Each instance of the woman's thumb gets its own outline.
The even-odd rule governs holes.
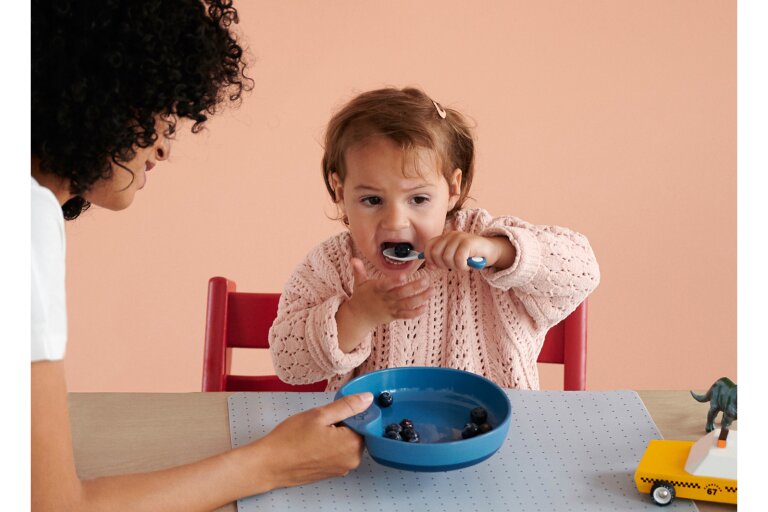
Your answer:
[[[319,408],[321,412],[321,421],[326,425],[333,425],[350,417],[363,412],[370,406],[373,400],[373,395],[368,391],[363,393],[344,396],[333,402]]]

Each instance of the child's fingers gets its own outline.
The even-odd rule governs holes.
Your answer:
[[[428,241],[427,246],[425,249],[425,259],[434,266],[438,268],[449,268],[444,259],[444,251],[447,240],[445,236],[440,236]]]
[[[354,288],[361,284],[368,280],[368,276],[363,263],[359,258],[351,257],[350,262],[352,267],[354,280]]]
[[[452,261],[454,269],[461,270],[470,270],[466,260],[471,256],[470,252],[470,244],[465,241],[457,241],[456,246],[451,248],[453,256]]]
[[[423,277],[414,281],[406,283],[398,283],[390,287],[386,290],[394,300],[401,300],[414,295],[422,291],[429,286],[429,277]]]
[[[446,239],[441,252],[441,258],[446,268],[459,270],[463,267],[457,264],[457,251],[459,250],[461,243],[461,239],[458,237],[451,237]]]
[[[408,276],[402,273],[397,277],[385,277],[379,280],[379,290],[386,292],[390,292],[401,288],[410,286],[421,281],[424,281],[428,278],[422,278],[419,280],[408,282]]]
[[[426,313],[428,305],[424,304],[414,309],[404,310],[398,311],[395,317],[399,319],[413,319],[418,317]]]
[[[432,295],[433,289],[430,285],[428,287],[414,294],[404,298],[398,299],[396,303],[397,311],[400,312],[416,309],[420,307],[426,303]]]

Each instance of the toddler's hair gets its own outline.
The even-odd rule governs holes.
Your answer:
[[[362,93],[346,104],[328,123],[325,140],[325,151],[322,162],[323,178],[331,198],[335,203],[335,195],[331,182],[331,176],[335,171],[343,184],[346,176],[345,153],[351,147],[362,142],[367,138],[378,135],[388,137],[402,148],[406,157],[418,162],[417,149],[424,148],[434,151],[438,159],[441,174],[449,181],[455,169],[461,169],[460,197],[453,209],[447,215],[448,219],[461,208],[467,197],[472,181],[474,170],[474,142],[469,126],[463,115],[457,111],[443,106],[435,102],[420,89],[410,88],[385,88]]]

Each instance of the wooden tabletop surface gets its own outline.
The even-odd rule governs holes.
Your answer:
[[[230,446],[227,399],[231,393],[70,393],[69,400],[75,458],[79,476],[85,479],[121,473],[150,471],[190,462],[228,450]],[[703,435],[708,405],[699,403],[692,399],[687,391],[637,391],[665,439],[695,440]],[[734,511],[737,506],[703,502],[696,502],[701,511]],[[218,511],[236,512],[236,505],[232,502]],[[731,427],[737,430],[737,422]]]

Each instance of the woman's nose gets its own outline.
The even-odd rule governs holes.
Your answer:
[[[170,152],[170,143],[169,139],[161,136],[155,147],[155,154],[156,160],[165,160],[169,158]]]

